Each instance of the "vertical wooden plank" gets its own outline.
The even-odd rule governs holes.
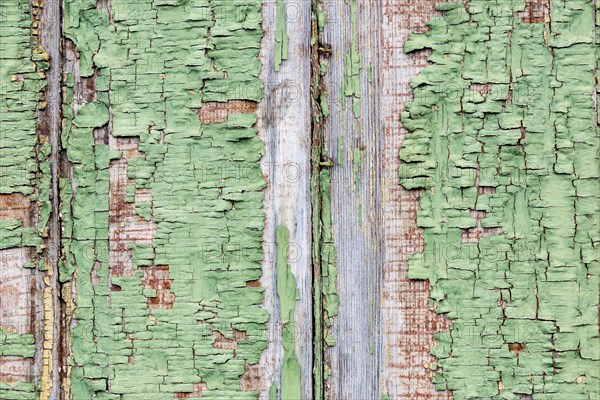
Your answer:
[[[429,352],[434,332],[446,329],[446,322],[428,309],[429,288],[426,282],[410,281],[407,276],[409,255],[422,250],[422,239],[416,227],[417,193],[401,189],[398,177],[399,164],[398,152],[406,131],[401,126],[400,113],[411,96],[409,82],[427,64],[425,52],[408,56],[403,53],[403,45],[411,31],[425,29],[425,24],[434,14],[434,1],[357,1],[355,15],[350,1],[326,1],[326,23],[324,41],[332,47],[327,81],[331,114],[326,126],[327,149],[334,159],[332,192],[334,235],[338,258],[340,309],[332,331],[337,344],[327,350],[326,361],[332,369],[327,396],[337,399],[371,398],[414,399],[449,398],[449,393],[435,393],[427,368],[432,359]],[[352,52],[353,45],[362,57],[360,75],[360,114],[358,119],[352,109],[352,99],[344,96],[349,67],[344,58]],[[354,33],[351,25],[353,16],[357,21]]]
[[[372,1],[337,1],[324,1],[325,21],[324,44],[330,45],[329,72],[325,78],[329,93],[329,106],[331,113],[325,125],[325,140],[328,153],[333,158],[331,195],[334,242],[337,252],[339,307],[338,315],[334,320],[331,332],[336,344],[326,349],[325,361],[331,371],[326,387],[326,397],[333,399],[376,399],[380,397],[379,382],[383,366],[381,334],[381,279],[383,258],[381,200],[381,161],[382,141],[377,75],[370,75],[369,70],[378,71],[379,60],[380,3]],[[354,98],[345,96],[352,79],[353,72],[347,58],[358,50],[362,58],[359,75],[360,92],[353,97],[359,97],[361,111],[353,110]],[[353,29],[353,17],[356,21]]]
[[[42,389],[40,399],[57,399],[62,397],[62,378],[66,365],[65,361],[61,356],[63,352],[63,325],[60,294],[59,272],[58,268],[60,253],[59,191],[60,140],[62,117],[61,79],[62,75],[62,57],[61,50],[62,43],[61,0],[46,0],[43,5],[39,28],[40,34],[40,43],[48,54],[49,58],[49,68],[46,74],[47,83],[46,94],[46,109],[39,116],[47,130],[47,139],[50,146],[50,152],[48,159],[50,166],[50,195],[51,213],[47,225],[48,233],[44,255],[47,261],[48,273],[45,281],[46,287],[44,293],[44,356],[42,371]]]
[[[8,398],[28,398],[40,393],[40,397],[51,393],[52,382],[58,382],[59,370],[55,363],[58,358],[58,347],[45,339],[56,337],[57,307],[56,274],[52,275],[57,261],[57,247],[49,236],[57,229],[55,213],[47,222],[51,190],[49,186],[51,166],[44,150],[58,132],[58,122],[60,86],[51,84],[53,76],[60,71],[60,58],[50,59],[55,53],[60,25],[50,26],[49,21],[55,21],[57,1],[48,0],[42,9],[42,1],[14,0],[0,3],[0,28],[2,38],[0,42],[0,88],[2,105],[0,115],[0,343],[0,383],[2,387],[0,396]],[[54,390],[54,398],[58,398],[59,391]],[[47,297],[42,305],[42,292]]]
[[[382,309],[384,329],[383,335],[385,359],[383,378],[383,391],[392,399],[447,399],[452,397],[449,392],[436,392],[431,382],[427,367],[433,360],[429,353],[433,338],[433,333],[447,329],[447,321],[430,310],[428,305],[429,285],[427,281],[412,281],[408,279],[408,255],[423,251],[423,239],[416,225],[419,192],[406,190],[400,186],[398,171],[401,166],[398,154],[404,137],[408,133],[402,126],[400,115],[406,102],[413,98],[409,83],[427,64],[428,52],[419,52],[408,55],[404,54],[403,47],[411,32],[427,30],[425,25],[435,14],[435,1],[385,0],[383,4],[382,35],[381,48],[382,57],[381,76],[382,113],[384,138],[382,191],[385,195],[382,212],[386,216],[384,220],[385,254],[382,294],[383,298]]]
[[[275,236],[278,226],[286,226],[290,231],[289,260],[298,288],[299,300],[296,305],[295,326],[296,352],[301,368],[302,393],[298,393],[298,399],[312,399],[312,296],[310,204],[310,149],[311,128],[309,94],[310,68],[309,45],[311,20],[310,1],[288,0],[284,2],[286,28],[289,39],[288,58],[282,62],[279,72],[275,71],[275,51],[277,19],[282,18],[281,9],[277,10],[278,0],[263,0],[263,28],[265,32],[261,49],[262,72],[261,77],[265,85],[264,97],[259,106],[258,132],[265,143],[265,154],[262,161],[262,167],[267,183],[264,208],[266,215],[264,234],[264,254],[262,284],[265,289],[265,300],[264,307],[271,315],[269,326],[269,347],[262,355],[257,374],[262,399],[269,398],[269,391],[273,383],[279,400],[281,386],[279,382],[283,365],[282,334],[286,335],[291,333],[281,330],[279,299],[277,292],[277,276]]]

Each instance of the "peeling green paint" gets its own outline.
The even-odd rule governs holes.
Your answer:
[[[237,170],[259,177],[263,145],[255,130],[255,114],[230,114],[225,122],[201,123],[196,111],[208,102],[226,103],[230,100],[260,101],[263,92],[258,55],[262,37],[260,0],[247,0],[233,4],[227,0],[155,1],[113,0],[110,11],[92,1],[64,1],[64,36],[75,44],[80,58],[80,76],[94,79],[97,98],[81,107],[74,107],[75,76],[66,75],[63,144],[73,172],[73,181],[63,180],[64,231],[63,242],[66,258],[63,275],[75,274],[74,322],[72,327],[71,388],[73,399],[112,398],[137,399],[171,399],[180,396],[210,398],[254,399],[258,392],[241,390],[240,379],[247,365],[256,364],[267,345],[266,326],[268,315],[261,307],[264,289],[246,285],[261,278],[264,180],[243,179]],[[133,205],[132,223],[142,223],[152,236],[149,241],[124,240],[127,249],[117,254],[109,237],[129,228],[109,200],[109,192],[112,200]],[[126,188],[119,201],[111,175],[120,163],[127,166]],[[127,154],[114,145],[134,137],[138,155]],[[93,130],[109,125],[109,144],[95,142]],[[151,200],[135,201],[139,191],[150,193]],[[158,291],[168,291],[170,303],[162,304]],[[218,340],[232,341],[233,345],[223,346]]]
[[[4,383],[0,382],[0,398],[7,400],[34,400],[37,398],[35,385],[31,383],[20,382],[16,383]]]
[[[19,334],[6,331],[0,326],[0,356],[18,356],[26,358],[31,358],[35,356],[36,349],[35,348],[35,339],[33,334]]]
[[[470,1],[467,13],[462,3],[445,3],[437,6],[444,15],[429,22],[432,31],[413,35],[405,45],[405,52],[429,48],[433,65],[426,68],[411,82],[414,98],[402,115],[403,126],[410,131],[399,154],[404,162],[399,173],[404,188],[424,189],[417,218],[425,240],[425,251],[410,258],[409,276],[414,279],[427,279],[431,282],[430,306],[453,321],[450,333],[438,333],[432,353],[439,361],[431,366],[438,390],[451,389],[454,398],[520,399],[529,396],[538,399],[591,399],[600,396],[598,315],[599,259],[599,130],[593,97],[599,52],[594,37],[593,3],[581,0],[552,3],[552,23],[522,23],[517,13],[525,8],[524,1]]]
[[[325,314],[324,321],[327,326],[331,326],[331,319],[338,314],[339,298],[337,291],[337,255],[333,239],[333,234],[331,206],[331,175],[329,170],[326,169],[321,171],[320,183],[321,203],[321,243],[320,247],[322,286],[322,297],[323,307]],[[334,341],[329,338],[328,345]]]
[[[296,331],[295,318],[296,304],[298,296],[295,278],[293,274],[288,260],[289,242],[289,229],[282,225],[277,228],[276,236],[277,254],[277,291],[279,300],[280,316],[280,320],[282,331],[282,341],[284,352],[281,370],[280,399],[299,399],[301,391],[301,376],[300,365],[296,353],[295,346],[296,342],[295,329]]]
[[[279,71],[282,62],[288,58],[288,54],[289,38],[287,32],[287,26],[286,9],[285,0],[276,0],[276,28],[275,35],[276,37],[274,53],[275,54],[274,67],[275,71]]]
[[[20,218],[0,221],[0,250],[9,250],[2,253],[11,255],[10,250],[31,246],[37,250],[33,256],[25,259],[17,258],[21,264],[16,268],[34,268],[45,264],[41,256],[49,213],[49,180],[48,147],[43,135],[38,135],[37,112],[45,107],[43,92],[46,86],[45,73],[48,66],[48,56],[37,40],[41,2],[21,0],[4,0],[0,5],[0,95],[3,99],[0,103],[0,197],[8,201],[1,206],[11,209],[12,205],[30,209]],[[14,356],[29,359],[36,357],[35,335],[29,333],[18,333],[10,326],[0,326],[0,356]],[[11,378],[10,366],[7,374],[3,373],[0,379],[0,399],[36,399],[37,383],[31,379],[15,382],[4,382],[5,377]],[[4,291],[3,296],[16,294]],[[27,314],[31,309],[17,311]],[[4,264],[0,268],[9,268]]]
[[[361,114],[361,107],[360,98],[361,94],[360,79],[360,73],[362,69],[362,56],[358,50],[357,5],[357,0],[345,0],[347,5],[349,2],[350,9],[352,40],[350,52],[344,56],[344,78],[342,88],[342,95],[351,98],[352,102],[352,109],[355,118],[359,118]]]

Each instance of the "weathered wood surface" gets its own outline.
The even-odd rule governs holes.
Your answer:
[[[272,315],[268,326],[269,346],[262,356],[256,374],[262,399],[269,399],[269,390],[272,382],[279,382],[283,355],[279,300],[277,293],[277,277],[275,232],[278,226],[285,225],[290,231],[289,262],[296,279],[299,295],[295,319],[296,352],[301,366],[303,391],[299,398],[312,399],[312,302],[310,172],[311,128],[309,94],[310,72],[310,47],[311,5],[309,1],[286,1],[287,21],[287,31],[289,36],[288,59],[283,62],[279,72],[275,71],[274,60],[277,8],[277,0],[263,0],[263,28],[265,32],[261,47],[262,77],[265,87],[264,96],[259,108],[259,133],[265,144],[265,154],[262,160],[262,168],[267,184],[264,209],[266,216],[264,234],[264,254],[262,284],[265,289],[264,308]]]
[[[352,13],[351,2],[325,2],[326,21],[324,35],[324,42],[332,47],[329,62],[329,72],[324,79],[328,88],[331,114],[326,123],[326,146],[329,154],[333,157],[331,198],[334,242],[337,250],[338,290],[340,299],[339,314],[334,320],[332,332],[336,345],[327,349],[326,361],[331,369],[330,383],[326,389],[330,399],[379,399],[382,393],[381,384],[383,353],[381,306],[381,287],[383,256],[381,203],[382,199],[381,183],[383,135],[380,114],[379,76],[374,72],[372,81],[367,80],[369,67],[375,72],[380,70],[380,2],[367,1],[358,3],[356,14],[357,19],[355,37],[352,31]],[[345,74],[350,73],[344,59],[353,51],[354,44],[363,58],[360,76],[360,95],[361,111],[359,119],[354,117],[351,99],[343,94]]]
[[[431,360],[429,349],[435,331],[444,330],[444,321],[428,310],[428,284],[407,280],[408,255],[422,250],[422,240],[416,227],[417,194],[401,189],[398,177],[399,162],[398,153],[405,131],[401,126],[400,113],[411,96],[409,82],[426,64],[426,53],[404,55],[402,46],[411,31],[424,29],[426,23],[433,14],[435,1],[392,1],[376,2],[359,0],[357,6],[357,33],[356,44],[363,58],[361,74],[361,115],[357,119],[353,114],[350,100],[340,93],[341,83],[344,78],[344,57],[352,50],[351,9],[348,3],[341,1],[327,2],[325,39],[332,47],[330,72],[327,76],[332,114],[327,123],[327,148],[336,160],[342,160],[342,166],[334,161],[332,193],[334,236],[338,257],[338,289],[340,296],[339,315],[334,325],[334,336],[338,343],[327,351],[332,374],[329,393],[331,399],[377,399],[386,395],[393,399],[447,398],[446,394],[434,392],[426,366]],[[360,169],[353,160],[356,149],[360,155]],[[373,73],[369,82],[369,69]]]
[[[59,194],[60,162],[60,139],[62,123],[62,57],[61,0],[48,0],[44,2],[40,23],[40,39],[42,45],[50,57],[49,68],[46,74],[47,85],[46,92],[47,109],[39,115],[39,120],[45,131],[41,133],[45,135],[50,146],[49,160],[51,173],[50,182],[50,199],[52,211],[47,225],[48,233],[44,255],[47,261],[48,269],[47,276],[45,280],[44,301],[44,319],[43,323],[44,329],[43,353],[41,379],[41,398],[53,399],[62,397],[62,378],[66,364],[65,360],[61,357],[64,349],[61,338],[64,327],[61,307],[59,278],[60,238],[59,206],[60,198]]]
[[[382,190],[384,197],[381,211],[385,216],[383,226],[385,260],[383,265],[382,296],[382,316],[384,329],[382,333],[385,357],[383,376],[384,391],[393,399],[447,399],[452,397],[449,393],[435,391],[427,367],[433,360],[429,353],[434,333],[447,329],[446,320],[431,311],[428,304],[429,296],[429,286],[427,281],[413,281],[408,279],[408,255],[423,251],[423,239],[416,225],[416,212],[418,208],[418,192],[406,190],[400,186],[398,171],[400,167],[399,152],[406,131],[402,126],[400,115],[406,102],[412,99],[410,81],[428,64],[426,58],[430,53],[423,51],[405,55],[402,48],[411,32],[421,32],[426,30],[425,24],[435,15],[435,1],[390,1],[383,1],[381,56],[381,118],[383,122],[383,149]]]

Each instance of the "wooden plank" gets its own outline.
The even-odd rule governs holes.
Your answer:
[[[384,392],[392,399],[450,399],[452,394],[445,392],[435,392],[427,366],[433,360],[429,353],[434,333],[448,328],[447,322],[428,308],[429,284],[425,281],[412,281],[408,279],[408,255],[423,252],[423,239],[416,225],[416,212],[418,208],[418,191],[408,191],[401,187],[397,171],[401,167],[398,155],[403,140],[407,132],[402,126],[400,115],[406,102],[413,98],[409,83],[427,64],[428,52],[424,51],[408,55],[403,53],[403,46],[411,32],[427,30],[425,25],[435,14],[435,1],[385,0],[383,4],[382,34],[381,49],[382,56],[381,79],[381,115],[384,127],[383,175],[382,190],[386,195],[381,210],[386,217],[384,221],[385,255],[382,293],[383,299],[382,310],[384,330],[382,338],[385,350],[385,363],[383,375]]]
[[[422,239],[416,228],[417,193],[401,189],[398,177],[399,162],[398,153],[405,131],[401,126],[400,113],[412,94],[407,83],[426,65],[426,54],[403,55],[403,44],[411,31],[422,30],[434,12],[435,1],[378,1],[358,0],[356,9],[357,29],[352,33],[352,7],[347,1],[326,2],[325,42],[333,47],[327,78],[331,115],[326,126],[327,150],[334,158],[332,193],[334,236],[338,257],[340,309],[332,331],[338,344],[327,350],[326,361],[332,370],[327,396],[334,399],[379,398],[386,395],[393,399],[409,399],[449,398],[449,393],[435,393],[426,365],[432,361],[429,350],[435,332],[446,328],[446,322],[428,309],[428,283],[407,280],[408,255],[422,250]],[[360,90],[361,113],[357,120],[352,113],[351,100],[343,96],[343,81],[346,73],[345,56],[352,51],[354,40],[361,55]],[[360,163],[353,162],[353,156],[360,156]]]
[[[381,162],[382,140],[377,76],[369,83],[369,64],[375,72],[379,67],[378,43],[379,39],[380,3],[371,1],[358,1],[356,31],[352,35],[352,3],[340,0],[325,3],[326,21],[323,37],[325,44],[331,46],[331,56],[329,60],[329,72],[325,78],[328,89],[331,114],[325,125],[325,140],[328,153],[333,157],[331,198],[334,240],[337,252],[339,307],[339,314],[330,330],[337,344],[327,349],[325,360],[331,370],[331,377],[326,386],[327,397],[333,399],[378,399],[380,395],[380,380],[383,363],[382,342],[379,338],[382,330],[380,310],[382,266],[383,261],[381,200]],[[344,96],[344,78],[349,72],[344,58],[353,51],[354,41],[363,58],[360,74],[360,101],[362,110],[359,119],[355,118],[352,107],[352,99]]]
[[[47,225],[48,233],[46,241],[46,249],[43,254],[47,261],[48,270],[45,278],[44,299],[44,315],[43,319],[44,335],[43,343],[37,343],[43,346],[40,399],[57,399],[62,397],[62,380],[66,365],[66,360],[60,357],[63,352],[63,327],[58,266],[60,254],[59,190],[60,162],[60,137],[62,126],[62,90],[61,86],[62,70],[62,57],[61,0],[46,0],[43,5],[39,28],[40,34],[40,43],[50,57],[48,70],[46,74],[47,85],[46,92],[46,108],[38,117],[44,127],[50,149],[49,161],[51,174],[50,181],[50,199],[52,211]]]
[[[279,379],[281,373],[283,353],[277,289],[277,281],[275,233],[278,226],[285,225],[290,231],[289,261],[297,283],[299,298],[296,308],[295,322],[296,352],[301,368],[302,393],[297,398],[312,399],[312,285],[311,258],[310,165],[311,128],[309,94],[310,71],[309,48],[311,18],[310,1],[285,1],[287,33],[289,37],[288,58],[281,65],[280,71],[276,73],[274,62],[277,16],[277,0],[263,0],[263,27],[265,31],[261,49],[262,79],[265,85],[264,97],[259,106],[258,132],[265,143],[265,154],[262,160],[262,169],[268,185],[265,191],[265,214],[263,275],[261,283],[265,289],[264,307],[271,315],[269,326],[269,347],[262,355],[257,376],[261,399],[269,398],[269,389],[272,383],[280,390]]]

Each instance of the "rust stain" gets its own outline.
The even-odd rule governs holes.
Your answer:
[[[30,334],[35,332],[35,306],[36,292],[34,271],[31,269],[23,268],[23,264],[32,259],[35,255],[35,248],[20,248],[16,249],[8,249],[0,250],[0,328],[20,334]]]
[[[525,344],[521,343],[509,343],[508,346],[509,351],[513,353],[522,353],[526,348]]]
[[[214,348],[219,349],[236,350],[239,346],[237,341],[244,340],[248,339],[246,332],[240,331],[233,328],[233,339],[227,339],[224,335],[217,331],[213,331],[212,334],[215,339],[213,346]]]
[[[243,100],[232,100],[223,103],[221,102],[210,102],[204,103],[202,107],[196,110],[200,121],[203,124],[210,124],[226,122],[230,114],[252,113],[256,113],[258,108],[258,103],[253,101]]]
[[[262,284],[259,280],[255,280],[253,281],[249,281],[246,283],[246,287],[249,288],[258,288],[262,286]]]
[[[151,221],[146,221],[137,214],[135,208],[136,201],[152,200],[149,191],[143,190],[138,191],[133,202],[127,202],[127,186],[134,185],[135,181],[128,178],[128,160],[144,155],[139,152],[139,138],[117,138],[110,136],[110,142],[111,150],[122,152],[122,158],[111,162],[110,169],[109,224],[109,256],[110,272],[112,277],[119,277],[124,276],[133,277],[135,269],[129,244],[140,244],[151,245],[156,231],[156,225]]]

